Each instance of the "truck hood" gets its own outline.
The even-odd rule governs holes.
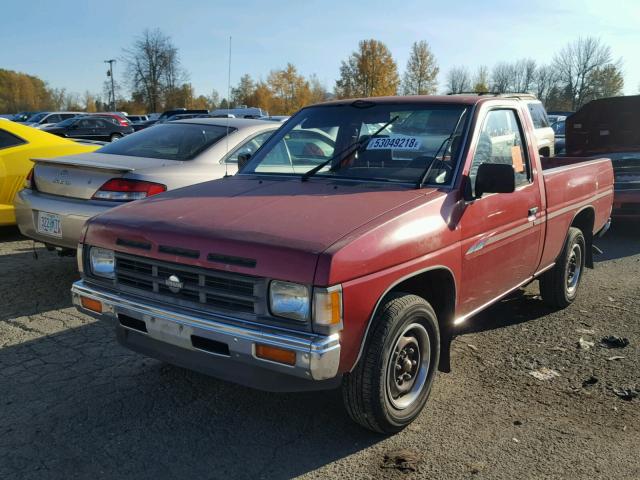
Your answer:
[[[312,284],[318,255],[339,239],[387,212],[427,194],[429,190],[382,184],[367,184],[315,178],[303,183],[299,178],[268,180],[245,176],[234,176],[175,190],[116,208],[91,220],[85,240],[89,244],[180,263],[307,283]]]

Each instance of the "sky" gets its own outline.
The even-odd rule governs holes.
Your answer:
[[[3,0],[0,22],[0,67],[36,75],[55,87],[81,94],[86,91],[101,93],[107,67],[102,61],[115,57],[115,78],[122,81],[124,65],[121,60],[123,53],[145,29],[158,28],[171,37],[197,94],[209,95],[214,88],[224,98],[227,92],[229,40],[232,36],[231,85],[235,85],[242,74],[248,73],[255,79],[266,79],[269,71],[293,63],[304,76],[316,74],[327,89],[332,90],[339,72],[340,62],[356,49],[360,39],[375,38],[389,47],[402,73],[413,41],[425,40],[430,44],[440,67],[440,85],[444,84],[446,72],[451,66],[464,65],[472,72],[480,65],[493,66],[496,62],[532,58],[541,64],[548,63],[563,46],[581,36],[595,36],[611,47],[615,59],[622,58],[626,94],[637,94],[640,88],[640,64],[638,52],[640,45],[640,0],[528,0],[524,1],[486,0],[429,1],[405,0],[396,3],[388,0],[273,0],[269,1],[245,0],[169,0],[101,1],[87,0],[25,1]]]

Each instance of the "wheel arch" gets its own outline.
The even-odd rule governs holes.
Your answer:
[[[414,272],[398,279],[387,288],[378,299],[368,321],[366,329],[361,342],[357,358],[352,366],[351,371],[356,367],[362,356],[376,315],[384,300],[393,294],[400,292],[417,295],[429,302],[435,311],[441,331],[447,331],[453,326],[457,297],[457,285],[453,272],[449,267],[438,265]]]
[[[573,227],[580,229],[585,237],[585,263],[587,267],[592,268],[594,267],[593,254],[593,231],[595,223],[595,208],[591,205],[587,205],[578,211],[571,222],[570,228]]]

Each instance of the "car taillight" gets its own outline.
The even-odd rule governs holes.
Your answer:
[[[121,201],[130,201],[144,198],[161,193],[167,190],[166,186],[162,184],[152,182],[130,179],[114,178],[102,185],[98,191],[93,195],[92,199],[100,200]]]
[[[125,126],[126,127],[130,125],[130,123],[126,120],[122,119],[118,119],[121,126]]]
[[[34,176],[34,168],[32,167],[29,172],[25,178],[24,184],[24,188],[36,190],[36,186]]]

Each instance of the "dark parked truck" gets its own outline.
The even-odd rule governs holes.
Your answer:
[[[414,420],[426,403],[440,360],[441,348],[451,337],[454,327],[516,289],[539,278],[543,300],[556,307],[566,307],[574,300],[585,268],[593,266],[592,241],[607,228],[613,197],[613,170],[609,159],[579,161],[550,158],[541,163],[529,113],[521,100],[483,96],[423,97],[417,96],[338,101],[301,109],[250,158],[240,158],[241,169],[238,175],[173,191],[120,207],[87,222],[78,259],[82,277],[72,288],[73,301],[81,311],[115,322],[118,340],[127,347],[162,360],[256,388],[283,391],[321,389],[342,386],[346,408],[355,421],[372,430],[392,433]]]
[[[591,101],[566,120],[566,146],[567,154],[573,156],[585,156],[604,155],[612,160],[615,180],[615,192],[612,216],[614,221],[623,220],[640,221],[640,95],[607,98]]]

